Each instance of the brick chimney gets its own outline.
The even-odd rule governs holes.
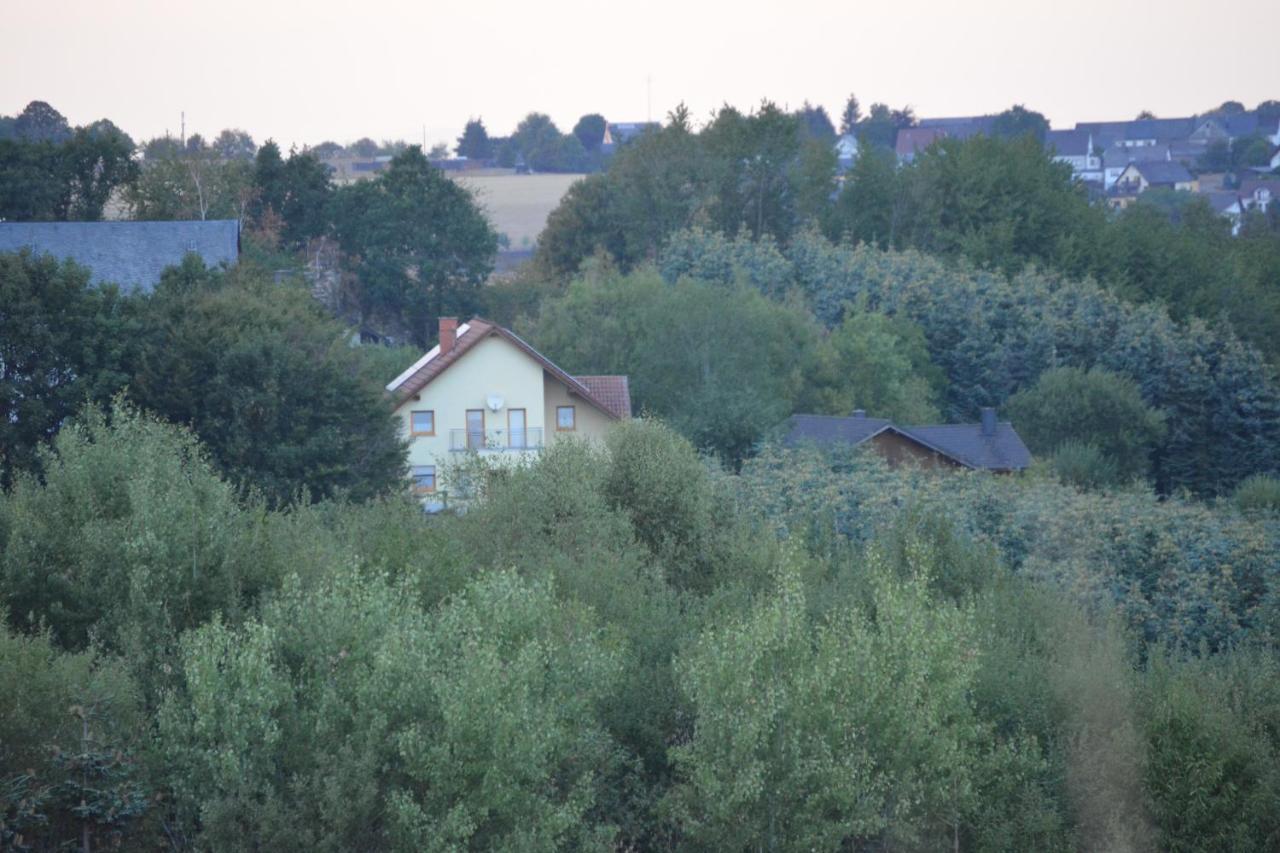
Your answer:
[[[439,317],[439,354],[444,355],[451,351],[455,343],[457,333],[458,321],[456,317]]]

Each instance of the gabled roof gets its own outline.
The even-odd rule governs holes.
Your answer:
[[[1193,116],[1184,118],[1140,119],[1128,121],[1096,122],[1078,122],[1075,129],[1093,132],[1128,140],[1151,139],[1166,141],[1188,137],[1200,124]]]
[[[1178,183],[1189,182],[1195,179],[1182,163],[1174,161],[1135,162],[1133,166],[1149,184],[1159,186],[1171,186]]]
[[[1131,163],[1152,162],[1164,162],[1169,160],[1171,154],[1167,145],[1160,145],[1127,147],[1120,145],[1110,145],[1103,151],[1103,161],[1106,168],[1112,168],[1123,167]]]
[[[943,456],[964,467],[996,471],[1013,471],[1025,469],[1031,463],[1031,454],[1010,423],[998,421],[992,434],[983,433],[981,424],[932,425],[904,427],[885,419],[860,416],[843,417],[800,414],[789,417],[783,443],[789,447],[806,443],[859,445],[883,433],[896,434]]]
[[[1009,422],[998,422],[994,435],[984,435],[980,424],[933,425],[908,427],[904,431],[911,436],[970,467],[991,470],[1020,470],[1026,468],[1031,462],[1030,452]]]
[[[29,247],[35,254],[50,254],[61,259],[70,259],[90,270],[92,284],[114,283],[124,287],[152,291],[167,267],[180,264],[188,253],[196,253],[208,266],[237,263],[239,253],[239,222],[235,220],[200,221],[0,222],[0,251],[13,252]]]
[[[1066,157],[1071,156],[1077,157],[1090,155],[1091,134],[1087,131],[1075,130],[1049,130],[1045,138],[1045,146],[1052,149],[1057,155]]]
[[[419,392],[483,340],[495,336],[505,339],[539,363],[543,369],[567,387],[572,395],[580,397],[605,414],[615,419],[621,419],[630,416],[629,384],[625,376],[598,376],[588,377],[600,392],[611,399],[607,401],[600,396],[585,382],[568,374],[514,333],[498,324],[477,317],[459,327],[454,344],[448,352],[441,355],[438,344],[385,387],[399,401]],[[625,405],[617,398],[621,395],[626,395]]]

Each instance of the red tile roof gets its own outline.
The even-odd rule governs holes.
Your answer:
[[[458,336],[449,352],[429,358],[419,368],[397,385],[387,388],[399,401],[419,392],[481,341],[491,336],[501,336],[530,356],[558,380],[567,386],[571,394],[579,396],[604,413],[616,419],[630,417],[629,384],[626,376],[606,376],[572,377],[510,330],[478,317],[470,320],[466,331]]]
[[[587,387],[594,397],[609,408],[620,419],[631,418],[631,404],[628,377],[624,375],[603,375],[581,376],[573,377]]]

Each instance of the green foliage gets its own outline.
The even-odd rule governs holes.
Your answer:
[[[324,235],[330,226],[328,206],[333,193],[327,169],[313,153],[292,151],[287,160],[283,160],[276,142],[269,140],[257,152],[252,171],[253,195],[247,211],[258,229],[277,237],[284,247],[295,251],[304,247],[309,240]]]
[[[88,271],[69,263],[60,263],[49,255],[35,257],[25,252],[0,255],[0,363],[0,489],[8,486],[19,471],[38,471],[38,447],[55,435],[61,424],[86,402],[104,402],[127,382],[130,354],[135,342],[129,338],[137,332],[136,313],[115,288],[90,288]]]
[[[803,361],[796,356],[816,340],[817,330],[799,311],[779,309],[759,293],[745,287],[725,287],[687,279],[669,285],[654,273],[628,275],[589,276],[574,282],[564,294],[547,302],[527,333],[550,358],[570,372],[591,370],[629,374],[633,404],[638,410],[660,416],[699,447],[736,462],[744,457],[765,432],[784,419],[798,390]]]
[[[47,635],[16,636],[0,623],[0,845],[6,850],[49,850],[98,845],[119,846],[150,803],[139,779],[135,751],[140,728],[138,698],[128,673],[118,663],[91,653],[61,654],[54,649]]]
[[[273,504],[345,493],[360,500],[402,485],[403,447],[378,380],[370,375],[359,353],[347,344],[342,328],[325,316],[308,292],[242,276],[236,277],[207,271],[195,258],[167,273],[147,307],[150,334],[141,363],[130,385],[131,398],[144,407],[195,430],[220,468],[239,485],[260,490]]]
[[[573,134],[579,141],[584,149],[589,152],[593,152],[599,149],[602,144],[607,125],[603,116],[594,113],[581,116],[573,128]]]
[[[1030,110],[1019,104],[997,115],[992,123],[991,132],[994,137],[1013,139],[1028,135],[1042,143],[1049,129],[1049,123],[1043,114]]]
[[[376,178],[346,186],[335,192],[333,211],[334,229],[360,283],[354,295],[362,324],[376,321],[400,332],[419,345],[425,347],[440,315],[470,315],[477,303],[480,286],[491,270],[498,239],[470,193],[428,162],[419,147],[410,147],[394,157],[389,168]]]
[[[592,723],[594,705],[616,678],[617,656],[603,646],[586,615],[556,604],[551,587],[500,574],[478,579],[462,594],[428,614],[383,580],[339,575],[311,590],[292,581],[256,623],[238,632],[216,623],[183,638],[180,692],[172,693],[160,715],[160,740],[171,757],[172,784],[184,809],[177,818],[198,846],[222,849],[424,849],[557,849],[566,845],[592,848],[607,844],[611,829],[587,816],[596,796],[596,780],[615,752],[607,736]]]
[[[1055,455],[1068,442],[1075,442],[1067,456],[1075,457],[1071,464],[1078,466],[1085,464],[1083,446],[1091,446],[1099,457],[1097,464],[1084,465],[1098,473],[1109,468],[1113,477],[1099,482],[1116,482],[1143,476],[1147,471],[1150,451],[1163,439],[1166,429],[1162,415],[1145,404],[1137,383],[1100,368],[1086,370],[1065,367],[1048,370],[1039,377],[1035,385],[1013,396],[1008,403],[1008,411],[1016,428],[1034,454]],[[1065,457],[1055,457],[1055,465],[1068,464]]]
[[[39,135],[28,138],[0,139],[0,220],[99,220],[110,197],[118,189],[130,186],[137,177],[139,168],[132,158],[134,142],[108,121],[101,121],[54,139]]]
[[[1146,678],[1144,710],[1145,735],[1149,744],[1149,759],[1144,773],[1154,816],[1160,828],[1159,848],[1172,851],[1260,851],[1273,849],[1280,834],[1280,728],[1277,659],[1273,656],[1240,650],[1213,660],[1184,662],[1162,657],[1156,660]]]
[[[455,150],[458,156],[476,160],[487,160],[493,156],[493,145],[481,119],[472,119],[467,122],[462,135],[458,138]]]
[[[1095,444],[1075,438],[1067,438],[1057,445],[1050,457],[1051,468],[1064,483],[1088,490],[1112,486],[1125,482],[1116,459],[1102,450]]]
[[[872,416],[888,418],[904,424],[937,423],[941,417],[937,404],[945,379],[930,361],[925,339],[919,328],[909,322],[870,312],[851,312],[829,335],[818,355],[817,376],[810,378],[814,399],[802,401],[801,410],[821,413],[846,414],[855,409],[862,409]]]
[[[1232,497],[1236,506],[1243,512],[1280,512],[1280,479],[1270,475],[1258,474],[1244,479],[1236,488]]]

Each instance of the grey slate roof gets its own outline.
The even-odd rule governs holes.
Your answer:
[[[1193,117],[1186,118],[1142,119],[1127,121],[1099,122],[1080,122],[1076,124],[1075,129],[1127,140],[1150,139],[1166,141],[1188,137],[1196,128],[1199,122]]]
[[[782,442],[788,446],[795,446],[809,442],[824,444],[842,444],[857,445],[891,425],[891,421],[879,418],[830,416],[820,415],[797,414],[791,416],[787,423],[787,432]]]
[[[845,417],[798,414],[788,419],[783,444],[792,447],[810,443],[823,445],[844,444],[856,446],[882,432],[892,431],[950,458],[966,467],[996,471],[1015,471],[1025,469],[1031,462],[1030,452],[1009,422],[996,422],[994,434],[983,434],[981,423],[945,425],[899,426],[886,419],[857,416]]]
[[[1058,156],[1086,156],[1090,154],[1090,135],[1087,131],[1071,130],[1049,130],[1045,138],[1045,147],[1053,149]]]
[[[1167,162],[1171,154],[1168,146],[1164,145],[1125,147],[1118,145],[1111,145],[1103,151],[1103,161],[1106,168],[1122,167],[1132,163],[1161,162]]]
[[[95,222],[0,222],[0,252],[15,252],[28,247],[36,254],[50,254],[61,259],[69,258],[90,270],[92,284],[114,283],[126,288],[138,288],[149,292],[154,288],[165,268],[181,263],[188,252],[195,252],[209,267],[224,263],[235,265],[239,255],[239,222],[234,220],[147,222],[123,221]]]
[[[994,435],[983,435],[981,424],[935,425],[907,427],[903,431],[907,434],[974,468],[993,470],[1020,470],[1026,468],[1031,462],[1030,452],[1009,422],[998,422]]]
[[[1159,186],[1171,186],[1177,183],[1193,181],[1193,177],[1182,163],[1174,161],[1137,162],[1134,166],[1149,184]]]

